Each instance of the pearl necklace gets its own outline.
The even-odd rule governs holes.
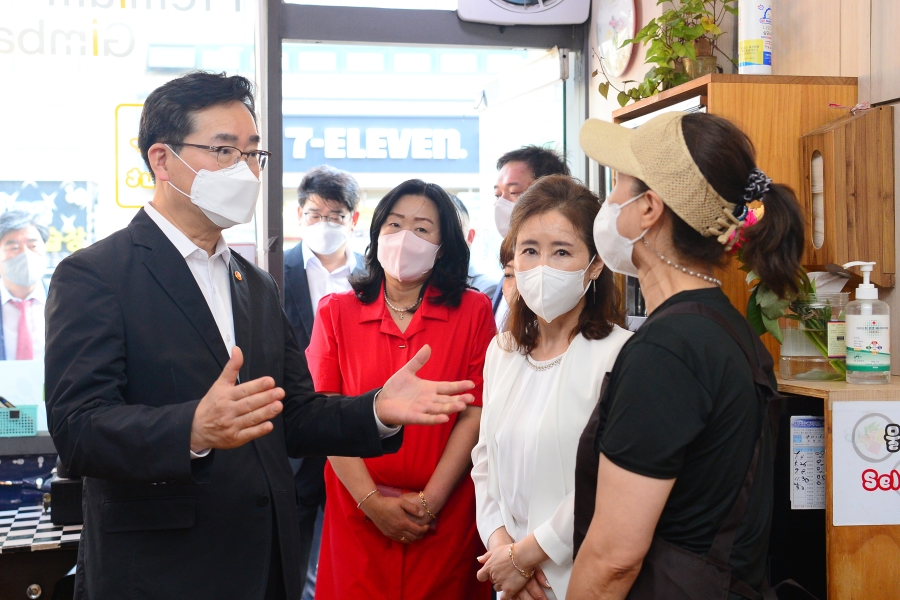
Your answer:
[[[415,311],[418,308],[422,301],[421,297],[412,305],[406,308],[399,308],[394,306],[388,299],[387,295],[385,290],[384,297],[385,301],[389,308],[397,312],[400,320],[404,320],[404,313]]]
[[[525,355],[526,362],[529,367],[533,370],[538,371],[545,371],[561,363],[561,361],[564,355],[561,355],[555,359],[551,362],[544,365],[537,365],[532,362],[529,355]]]
[[[646,240],[642,239],[643,244],[657,255],[661,261],[672,267],[681,271],[686,274],[700,278],[705,281],[712,283],[718,286],[722,285],[722,281],[718,279],[706,274],[687,269],[687,268],[677,264],[668,259],[652,247],[649,244]]]

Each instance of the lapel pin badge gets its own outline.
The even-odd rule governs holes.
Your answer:
[[[234,275],[237,281],[242,281],[242,276],[240,272],[236,270],[235,272],[234,270]]]

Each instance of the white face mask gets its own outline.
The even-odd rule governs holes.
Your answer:
[[[593,257],[586,268],[578,271],[565,271],[542,265],[526,271],[515,271],[516,282],[519,293],[526,304],[534,313],[548,323],[554,319],[572,310],[586,292],[589,286],[584,286],[584,276],[594,259]]]
[[[2,262],[2,277],[12,284],[20,286],[26,287],[36,284],[42,277],[45,271],[47,262],[46,257],[25,248],[23,252],[14,257]]]
[[[614,272],[634,277],[638,277],[638,271],[632,260],[633,245],[645,235],[649,229],[644,230],[637,238],[630,240],[620,235],[618,231],[616,222],[622,209],[645,194],[642,193],[621,204],[614,203],[607,200],[602,206],[595,219],[593,233],[595,245],[601,260]]]
[[[324,255],[329,255],[339,250],[348,240],[350,233],[349,228],[343,225],[330,223],[324,220],[312,225],[305,225],[301,227],[301,237],[303,241],[314,253]]]
[[[494,210],[495,223],[498,231],[502,237],[506,237],[510,227],[510,218],[515,204],[499,196],[495,201]]]
[[[167,145],[172,152],[196,175],[189,194],[179,189],[169,181],[169,185],[187,197],[218,227],[228,228],[238,224],[249,223],[253,217],[261,186],[259,179],[253,173],[245,161],[239,160],[235,165],[215,171],[202,170],[196,171]]]

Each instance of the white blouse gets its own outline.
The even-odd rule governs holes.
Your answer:
[[[528,512],[532,489],[537,447],[535,443],[543,414],[560,371],[558,363],[544,370],[537,370],[529,366],[524,355],[517,354],[517,374],[501,419],[501,425],[494,437],[494,443],[498,464],[500,490],[509,507],[510,513],[514,520],[513,530],[506,529],[516,541],[527,536]],[[548,367],[561,357],[555,357],[544,361],[530,360],[536,367]]]
[[[612,368],[619,351],[632,333],[615,326],[609,336],[602,340],[588,340],[579,335],[574,338],[559,364],[543,371],[531,370],[520,353],[504,351],[499,342],[508,332],[498,335],[489,347],[485,361],[483,405],[478,442],[472,452],[473,467],[471,473],[475,485],[477,529],[485,545],[494,531],[503,526],[517,542],[532,534],[549,559],[540,565],[553,588],[546,593],[551,600],[565,600],[573,562],[575,464],[578,442],[591,413],[596,406],[604,375]]]

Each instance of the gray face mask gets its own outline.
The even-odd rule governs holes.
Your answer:
[[[9,282],[15,285],[24,286],[30,286],[36,284],[42,277],[46,269],[47,260],[45,256],[27,249],[15,257],[0,263],[0,275]]]

